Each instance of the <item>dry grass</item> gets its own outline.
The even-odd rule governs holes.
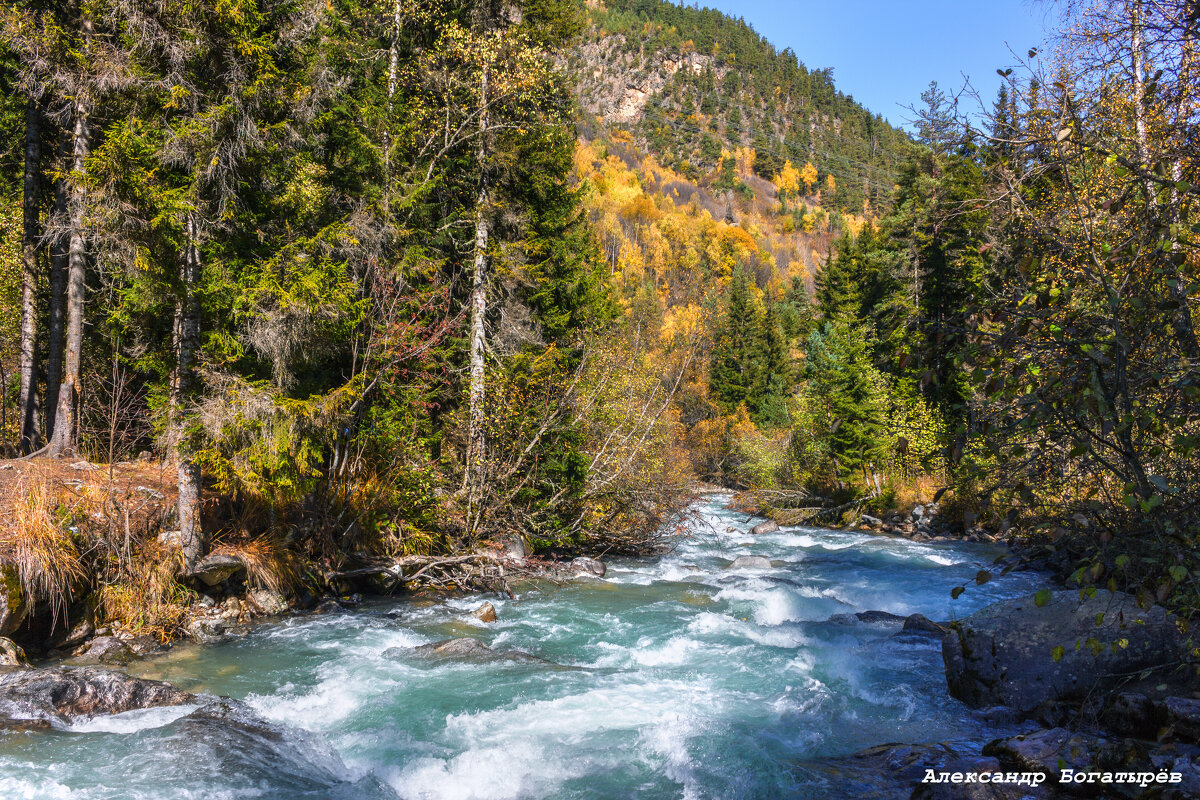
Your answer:
[[[299,567],[294,556],[280,539],[269,534],[235,543],[223,543],[214,548],[214,553],[237,557],[245,564],[247,573],[247,582],[251,587],[267,589],[278,594],[287,594],[298,583],[300,576]]]
[[[164,641],[172,637],[184,619],[187,608],[195,598],[194,593],[177,583],[175,577],[181,565],[178,550],[165,548],[153,540],[144,544],[122,569],[119,578],[100,588],[98,613],[104,621],[117,623],[126,630],[155,635]]]
[[[24,593],[30,605],[39,602],[48,602],[55,620],[64,619],[77,586],[87,575],[74,536],[77,531],[67,527],[60,490],[45,480],[32,479],[24,482],[23,490],[17,494],[12,505],[12,523],[0,530],[0,545],[4,552],[4,560],[14,563]]]

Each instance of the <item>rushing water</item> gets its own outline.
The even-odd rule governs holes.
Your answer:
[[[983,721],[946,695],[937,639],[901,634],[896,624],[866,624],[833,616],[871,609],[948,620],[1033,588],[1037,576],[1012,572],[951,601],[950,592],[1004,553],[996,547],[962,543],[925,543],[813,528],[786,528],[775,534],[751,537],[746,515],[725,510],[716,495],[700,506],[700,521],[667,558],[612,562],[606,579],[524,589],[515,600],[494,600],[501,620],[488,626],[463,617],[479,597],[432,603],[397,600],[331,616],[302,616],[260,627],[244,639],[211,648],[184,646],[132,668],[140,675],[168,680],[193,692],[238,698],[272,725],[233,709],[155,709],[80,722],[67,731],[0,734],[0,797],[116,799],[344,798],[480,800],[515,798],[761,798],[861,796],[861,790],[829,778],[829,760],[883,742],[977,741],[987,737]],[[457,636],[474,636],[499,651],[522,650],[562,666],[530,661],[430,659],[413,650],[418,645]],[[725,570],[737,555],[763,555],[774,561],[771,571]]]

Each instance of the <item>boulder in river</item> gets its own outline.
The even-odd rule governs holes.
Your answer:
[[[186,576],[200,581],[208,586],[215,586],[222,583],[234,575],[245,570],[245,565],[242,560],[234,556],[222,554],[212,554],[202,559]]]
[[[471,611],[469,615],[485,623],[495,622],[498,619],[496,610],[492,603],[488,602]]]
[[[606,565],[599,559],[588,557],[577,557],[570,562],[569,566],[577,575],[584,574],[602,578],[606,573]]]
[[[762,556],[738,556],[729,565],[724,568],[728,570],[741,569],[763,569],[768,570],[773,568],[770,560]]]
[[[91,640],[75,654],[77,663],[94,664],[106,664],[123,665],[138,658],[131,648],[124,642],[112,636],[102,636]]]
[[[779,524],[773,520],[769,520],[758,524],[751,528],[750,534],[759,535],[774,533],[780,530]]]
[[[227,632],[225,620],[218,616],[197,616],[187,621],[183,627],[184,634],[194,641],[203,644],[210,644],[219,642],[224,640]]]
[[[867,623],[902,623],[906,620],[902,616],[883,611],[875,610],[867,610],[869,611],[858,612],[854,615],[859,621]]]
[[[1001,704],[1027,713],[1049,702],[1079,699],[1093,689],[1110,687],[1122,676],[1184,659],[1187,650],[1176,619],[1160,607],[1141,609],[1133,596],[1101,590],[1083,601],[1078,590],[1049,591],[1038,595],[996,603],[954,624],[943,640],[943,655],[950,694],[975,708]]]
[[[904,621],[902,632],[918,634],[931,634],[942,636],[949,630],[944,626],[932,621],[920,613],[910,615]]]
[[[413,649],[401,648],[392,648],[384,652],[385,656],[392,657],[403,656],[414,653],[425,658],[466,660],[490,662],[504,661],[538,663],[567,669],[555,663],[519,650],[505,651],[498,651],[475,639],[468,637],[461,637],[421,645]]]
[[[12,722],[65,722],[71,717],[118,713],[143,708],[178,705],[193,701],[193,695],[164,682],[136,678],[120,672],[95,667],[57,668],[30,669],[0,674],[0,719]]]

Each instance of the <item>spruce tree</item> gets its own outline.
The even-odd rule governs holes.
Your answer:
[[[734,269],[725,315],[716,335],[710,370],[710,389],[713,397],[726,413],[732,413],[741,403],[753,404],[756,390],[761,386],[764,363],[764,342],[761,313],[752,293],[751,279],[745,266]]]

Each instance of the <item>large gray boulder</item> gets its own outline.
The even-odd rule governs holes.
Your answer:
[[[39,722],[48,725],[53,721],[64,722],[72,717],[117,713],[150,707],[179,705],[193,701],[194,696],[167,683],[136,678],[120,672],[94,667],[27,669],[0,674],[0,727],[9,722]]]
[[[779,524],[775,520],[771,520],[755,525],[750,531],[751,534],[756,535],[762,535],[776,532],[780,530]]]
[[[943,638],[942,649],[950,694],[975,708],[1002,705],[1027,713],[1048,702],[1080,699],[1092,689],[1112,686],[1119,677],[1184,659],[1187,650],[1176,619],[1160,607],[1141,609],[1133,596],[1101,590],[1085,600],[1076,589],[1041,593],[1042,605],[1037,604],[1038,595],[996,603],[959,622]]]

